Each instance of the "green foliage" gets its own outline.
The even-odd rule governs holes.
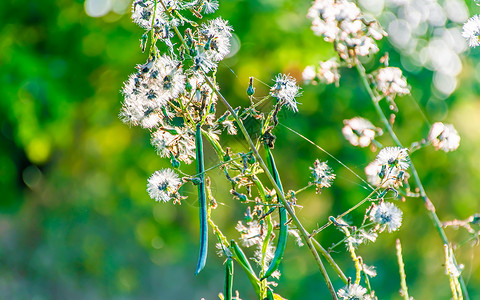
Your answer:
[[[13,1],[0,2],[0,16],[3,25],[0,31],[0,187],[0,298],[8,299],[216,299],[221,290],[225,272],[218,257],[210,255],[212,261],[197,278],[193,274],[198,244],[198,203],[194,186],[185,186],[182,194],[189,196],[181,206],[155,204],[145,191],[147,178],[153,171],[168,166],[169,161],[160,159],[150,145],[148,134],[136,128],[127,128],[117,117],[121,102],[120,88],[135,65],[147,59],[139,50],[140,30],[129,19],[128,8],[96,18],[86,15],[83,1]],[[429,130],[420,111],[425,111],[427,120],[435,121],[440,116],[455,124],[462,138],[460,150],[447,154],[428,148],[416,152],[413,159],[442,221],[457,218],[463,219],[480,210],[479,123],[480,104],[478,100],[480,72],[478,49],[472,51],[459,78],[457,91],[445,100],[431,100],[432,73],[424,68],[406,75],[418,104],[409,96],[396,101],[400,111],[395,124],[399,136],[406,145],[425,137]],[[331,46],[312,34],[306,13],[311,1],[230,0],[222,1],[218,12],[235,27],[238,53],[220,64],[217,76],[223,94],[234,106],[248,103],[247,91],[250,75],[272,86],[271,78],[280,71],[300,79],[304,66],[335,56]],[[308,137],[360,174],[375,155],[369,150],[353,148],[341,135],[342,121],[360,114],[365,117],[374,116],[375,111],[355,72],[343,70],[340,90],[332,86],[305,86],[298,114],[281,111],[283,123]],[[364,260],[376,265],[378,274],[398,274],[395,253],[395,239],[401,238],[409,293],[417,299],[446,298],[450,295],[448,280],[438,259],[443,256],[441,242],[424,210],[422,201],[414,199],[404,206],[404,231],[381,237],[374,246],[359,250]],[[360,181],[339,165],[329,161],[337,176],[334,186],[318,195],[312,189],[303,193],[300,202],[302,223],[312,229],[355,204],[367,194]],[[308,168],[317,157],[327,161],[327,156],[281,126],[276,131],[275,158],[285,191],[308,184]],[[293,240],[289,239],[285,258],[280,266],[283,276],[275,293],[291,295],[291,299],[320,298],[329,294],[305,249],[293,247]],[[212,192],[217,196],[216,223],[221,226],[241,218],[239,204],[228,197],[229,189],[220,170],[210,172]],[[457,248],[457,259],[467,265],[464,274],[469,284],[471,300],[480,298],[480,261],[477,248],[467,243]],[[398,299],[399,278],[379,276],[370,280],[380,299]],[[244,299],[252,299],[255,294],[247,277],[237,270],[234,287]],[[339,241],[343,236],[330,227],[318,236],[320,242]],[[390,65],[402,67],[401,55],[385,42],[381,49],[390,53]],[[351,277],[355,272],[348,256],[333,253],[334,257]],[[463,231],[448,228],[450,240],[463,241],[468,238]],[[213,150],[205,149],[206,169],[212,165]],[[267,94],[270,87],[256,83],[255,94]],[[224,137],[236,147],[244,144],[235,137]],[[360,210],[350,217],[361,222],[363,214]],[[386,135],[379,140],[384,145],[393,145]],[[334,279],[334,285],[343,286],[341,279]]]

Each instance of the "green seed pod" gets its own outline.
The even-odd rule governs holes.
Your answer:
[[[288,228],[286,224],[287,220],[287,212],[285,207],[279,207],[279,213],[280,231],[278,237],[277,246],[275,252],[274,257],[270,264],[268,269],[265,273],[261,280],[268,278],[278,267],[283,258],[287,242]],[[281,192],[283,193],[283,190],[280,179],[278,174],[273,156],[270,151],[267,145],[266,147],[267,163],[269,168],[276,183],[279,187]]]
[[[210,50],[211,46],[212,39],[211,36],[205,44],[204,48],[206,51]]]
[[[195,272],[196,276],[204,267],[206,263],[208,246],[208,238],[207,207],[206,194],[205,183],[204,166],[203,145],[201,131],[201,127],[199,123],[196,128],[196,157],[198,177],[200,181],[198,186],[199,204],[200,233],[200,241],[199,258],[197,263],[197,267]]]
[[[141,45],[142,53],[146,52],[145,51],[148,39],[148,34],[146,33],[144,33],[141,38]]]
[[[180,163],[175,157],[172,152],[171,154],[171,161],[170,159],[173,168],[179,168],[180,164]]]
[[[267,298],[266,296],[265,300],[273,300],[275,299],[273,294],[272,290],[268,288],[267,291]]]
[[[260,286],[259,281],[253,270],[253,269],[242,250],[234,240],[231,240],[231,247],[232,253],[237,262],[242,268],[245,272],[251,283],[256,293],[259,297],[260,299],[261,295]]]
[[[249,207],[248,206],[245,214],[245,218],[244,218],[246,222],[251,222],[253,219],[253,217],[251,213],[251,208]]]
[[[255,88],[253,86],[253,77],[250,77],[249,85],[247,89],[247,95],[249,96],[253,96],[255,92]]]
[[[225,300],[232,300],[233,276],[234,271],[233,266],[233,262],[231,257],[228,257],[226,262],[225,265]]]
[[[192,86],[189,81],[190,80],[186,80],[185,87],[185,88],[187,92],[191,92],[192,88]]]

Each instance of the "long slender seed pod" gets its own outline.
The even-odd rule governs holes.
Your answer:
[[[260,300],[262,296],[261,294],[259,281],[253,270],[253,269],[242,250],[234,240],[231,240],[231,247],[233,254],[237,261],[245,272],[251,283],[256,293],[259,296]]]
[[[225,272],[226,270],[225,277],[225,300],[232,300],[232,295],[233,279],[233,275],[234,271],[233,266],[233,262],[231,257],[228,257],[226,263],[226,267]]]
[[[278,267],[283,258],[287,242],[288,228],[286,224],[287,220],[287,212],[285,207],[279,207],[279,214],[280,230],[278,238],[277,246],[275,252],[274,257],[269,266],[267,270],[261,280],[268,278]],[[267,163],[274,178],[276,183],[279,187],[282,193],[283,192],[283,188],[280,181],[279,175],[277,171],[274,159],[268,146],[266,146]]]
[[[267,295],[266,299],[268,300],[272,300],[276,299],[274,297],[274,295],[271,289],[267,288]]]
[[[196,128],[196,150],[197,172],[199,175],[200,182],[198,186],[199,208],[200,230],[200,240],[199,257],[195,274],[196,275],[203,269],[206,263],[208,246],[208,239],[207,206],[206,197],[205,182],[204,167],[203,144],[202,142],[201,127],[199,123]]]

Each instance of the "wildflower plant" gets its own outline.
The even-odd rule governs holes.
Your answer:
[[[145,31],[140,40],[140,47],[147,57],[125,81],[122,91],[124,98],[119,118],[127,124],[144,128],[151,134],[151,143],[160,157],[169,161],[172,167],[156,171],[147,181],[147,193],[161,205],[180,204],[185,197],[182,193],[182,186],[196,185],[199,210],[199,253],[195,274],[199,274],[211,258],[207,258],[209,243],[215,241],[218,254],[225,260],[225,284],[220,299],[239,299],[239,292],[233,293],[234,266],[246,274],[258,299],[283,299],[275,292],[289,236],[297,240],[297,245],[304,246],[310,251],[333,299],[378,299],[369,279],[378,275],[374,267],[366,265],[359,253],[358,246],[375,242],[380,234],[396,232],[408,216],[401,211],[401,204],[385,201],[389,194],[395,199],[421,199],[445,247],[446,263],[454,297],[469,297],[460,267],[455,258],[454,250],[443,229],[449,225],[440,223],[433,203],[428,197],[410,156],[422,147],[430,145],[446,152],[456,150],[461,139],[451,124],[433,123],[429,134],[409,148],[403,146],[393,128],[392,118],[388,119],[380,104],[386,101],[392,116],[399,112],[395,102],[411,92],[401,69],[388,65],[388,56],[381,57],[375,69],[367,71],[362,62],[365,57],[373,57],[381,51],[376,43],[387,35],[377,20],[368,20],[354,2],[343,0],[315,0],[305,17],[310,20],[313,33],[331,43],[338,57],[306,67],[302,75],[307,84],[340,84],[342,67],[355,69],[374,106],[379,120],[372,122],[361,116],[352,116],[344,121],[343,135],[352,146],[367,147],[378,154],[365,168],[366,180],[355,174],[368,187],[370,194],[346,211],[323,221],[325,225],[308,231],[297,216],[301,192],[315,186],[317,194],[333,185],[336,175],[330,165],[318,159],[311,164],[307,186],[294,191],[285,191],[275,161],[275,132],[281,123],[281,110],[301,114],[301,89],[296,79],[288,74],[277,74],[267,95],[253,97],[255,90],[252,76],[246,93],[251,105],[233,108],[222,94],[217,83],[217,65],[229,54],[233,28],[228,21],[221,18],[208,18],[221,4],[215,0],[190,1],[170,0],[135,0],[132,5],[132,20]],[[215,222],[216,195],[212,193],[209,171],[219,168],[225,176],[224,185],[231,187],[229,195],[220,195],[228,201],[237,201],[243,206],[245,218],[232,223],[238,234],[228,238]],[[341,244],[352,259],[356,273],[348,277],[330,255]],[[317,235],[329,226],[336,227],[344,237],[326,250],[317,239]],[[246,151],[224,146],[222,131],[246,141]],[[348,213],[364,208],[363,221],[356,225],[346,221]],[[344,285],[335,288],[325,267],[325,260]],[[376,139],[386,132],[392,138],[394,145],[384,146]],[[260,123],[257,132],[248,132],[244,124],[248,120]],[[402,290],[406,290],[401,250],[399,255]],[[217,157],[205,163],[205,147],[212,149]],[[197,166],[195,174],[187,174],[181,169],[190,164]],[[253,258],[245,254],[245,248],[252,248]],[[352,172],[346,165],[327,153],[336,161]],[[287,127],[291,131],[308,141],[306,137]],[[464,32],[474,32],[471,25]]]

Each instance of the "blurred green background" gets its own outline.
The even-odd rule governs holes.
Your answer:
[[[117,117],[121,104],[120,90],[123,82],[146,57],[139,49],[139,39],[143,32],[129,20],[130,3],[126,0],[61,0],[25,1],[0,1],[0,190],[0,299],[216,299],[223,288],[223,260],[215,255],[213,239],[206,269],[197,276],[193,275],[198,248],[198,217],[195,188],[186,184],[182,193],[190,197],[180,205],[154,203],[146,193],[146,180],[155,170],[168,166],[168,161],[160,159],[150,145],[148,132],[122,124]],[[419,3],[403,7],[400,1],[360,1],[387,28],[390,38],[381,42],[381,53],[389,51],[390,65],[405,68],[414,98],[406,97],[396,100],[400,110],[395,128],[406,146],[427,136],[429,122],[442,121],[455,124],[462,138],[459,150],[448,154],[425,147],[412,156],[441,220],[464,219],[480,210],[480,100],[480,49],[467,50],[464,41],[458,38],[461,26],[468,16],[480,11],[479,7],[459,1],[442,1],[432,10],[422,11]],[[249,105],[245,93],[250,75],[270,85],[278,72],[288,73],[300,80],[303,67],[334,56],[331,45],[312,34],[306,14],[311,1],[275,0],[224,0],[217,14],[228,20],[235,29],[235,55],[220,63],[218,79],[223,94],[235,105]],[[450,299],[448,277],[444,274],[442,244],[419,199],[411,198],[398,206],[405,212],[401,232],[381,235],[375,244],[359,247],[358,252],[368,265],[375,265],[379,275],[371,281],[380,299],[400,299],[398,268],[395,255],[395,239],[400,238],[403,244],[409,292],[416,299]],[[341,135],[342,120],[360,115],[380,126],[372,106],[354,70],[342,70],[341,86],[304,86],[299,113],[281,112],[280,121],[307,136],[363,176],[363,169],[376,155],[368,149],[353,148]],[[312,189],[299,197],[299,217],[309,230],[326,222],[327,216],[342,213],[368,194],[359,180],[329,158],[337,176],[333,187],[317,196]],[[290,240],[281,269],[283,274],[276,292],[289,299],[328,299],[327,289],[306,248],[299,248]],[[327,160],[327,156],[284,128],[278,127],[275,153],[286,190],[302,187],[309,181],[309,168],[316,158]],[[233,238],[236,220],[242,218],[244,208],[230,197],[226,181],[218,171],[212,171],[213,191],[221,205],[213,214],[217,224]],[[469,287],[471,299],[480,299],[480,248],[469,242],[457,247],[458,260],[466,266],[463,273]],[[243,299],[253,299],[254,293],[238,267],[234,285]],[[354,276],[353,264],[340,246],[334,257],[349,276]],[[342,237],[335,229],[327,229],[318,236],[326,247]],[[468,237],[463,230],[446,229],[452,241],[462,244]],[[229,146],[244,150],[245,144],[238,139],[226,137]],[[255,80],[257,96],[268,94],[268,87]],[[364,214],[362,208],[351,215],[350,220],[359,222]],[[207,151],[207,166],[216,163],[213,153]],[[344,286],[329,269],[337,289]],[[393,145],[385,135],[379,140],[385,145]],[[367,68],[375,67],[375,61],[366,59]],[[182,166],[182,170],[194,174],[194,168]]]

